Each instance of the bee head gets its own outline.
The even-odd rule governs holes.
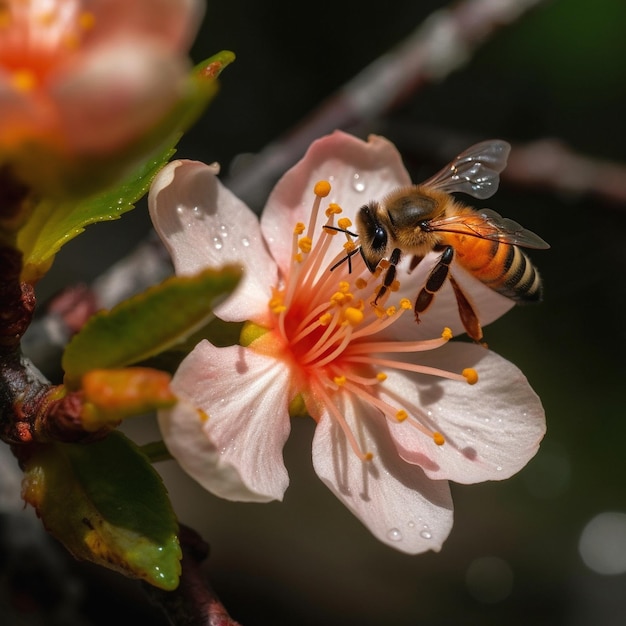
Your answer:
[[[361,254],[370,272],[374,272],[379,263],[385,256],[388,248],[389,236],[387,229],[378,217],[380,208],[377,203],[373,202],[362,207],[357,214],[356,218],[357,224],[357,231],[359,235]]]

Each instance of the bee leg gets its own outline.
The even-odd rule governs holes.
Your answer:
[[[401,250],[397,248],[392,251],[392,253],[389,258],[389,265],[384,275],[383,282],[378,291],[373,303],[376,305],[379,299],[383,297],[393,284],[396,274],[396,267],[400,260],[401,256]]]
[[[480,342],[483,337],[482,329],[477,316],[471,304],[456,281],[450,276],[449,280],[453,288],[457,302],[459,314],[464,327],[468,335],[476,342]]]
[[[424,286],[417,296],[414,307],[415,319],[419,323],[419,315],[425,311],[431,304],[434,298],[435,293],[440,290],[449,274],[449,268],[454,256],[454,248],[451,246],[445,246],[439,259],[431,271]]]

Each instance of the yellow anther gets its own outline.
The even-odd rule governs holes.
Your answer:
[[[352,307],[347,307],[344,312],[344,318],[351,326],[355,326],[359,324],[363,321],[364,315],[362,311],[356,308]]]
[[[440,446],[444,444],[445,443],[445,439],[443,435],[442,434],[438,432],[434,432],[433,435],[433,440],[436,445]]]
[[[315,195],[321,198],[328,196],[331,190],[331,186],[329,182],[325,180],[321,180],[316,183],[314,187],[314,191]]]
[[[339,284],[339,290],[343,293],[348,293],[350,289],[350,284],[346,281],[340,281]]]
[[[343,217],[338,220],[337,224],[340,229],[344,229],[345,230],[351,227],[352,223],[350,219],[346,217]]]
[[[342,209],[338,204],[334,203],[330,203],[325,211],[326,217],[330,217],[332,215],[336,215],[342,213]]]
[[[19,70],[13,73],[11,77],[11,82],[13,86],[17,91],[25,93],[32,91],[35,87],[37,82],[36,77],[33,72],[23,69],[25,70]]]
[[[410,300],[406,298],[402,298],[399,304],[401,309],[405,310],[409,310],[412,308],[412,304]]]
[[[294,234],[299,236],[300,235],[304,233],[306,227],[304,223],[300,222],[299,222],[295,225],[294,230]]]
[[[344,250],[347,252],[351,252],[355,250],[356,246],[356,244],[352,241],[346,241],[343,245]]]
[[[396,292],[398,291],[400,287],[400,283],[398,280],[394,280],[390,286],[389,289],[391,292]]]
[[[365,307],[365,303],[362,298],[357,300],[353,302],[353,307],[357,308],[362,311],[364,311]],[[353,294],[350,295],[353,296]]]
[[[303,257],[301,253],[298,253],[293,256],[293,261],[297,263],[302,263],[303,259]]]
[[[206,423],[209,419],[209,415],[201,409],[197,409],[197,411],[199,418],[201,422]]]
[[[384,382],[387,378],[387,374],[383,372],[378,372],[376,375],[377,380],[380,382]]]
[[[340,376],[335,376],[333,379],[336,385],[341,386],[345,385],[347,378],[343,375],[338,375]]]
[[[366,280],[362,278],[358,278],[355,282],[355,287],[358,289],[363,289],[368,286],[366,285],[368,284]]]
[[[392,317],[396,312],[396,307],[394,306],[389,306],[386,310],[386,314],[388,317]]]
[[[312,239],[309,237],[302,237],[298,242],[298,246],[302,252],[307,253],[309,253],[312,247]]]
[[[367,452],[364,456],[364,459],[365,461],[369,461],[373,459],[373,455],[371,452]]]
[[[399,409],[396,414],[396,418],[398,422],[402,422],[406,420],[408,418],[408,414],[406,410],[402,409]]]
[[[442,332],[442,335],[441,335],[443,339],[448,340],[452,339],[453,335],[452,331],[449,327],[445,327]]]
[[[330,300],[331,304],[336,305],[342,305],[345,301],[346,297],[345,296],[342,292],[338,291],[331,296]]]
[[[478,380],[478,375],[475,369],[471,368],[467,368],[462,371],[462,375],[466,378],[467,382],[471,385],[475,384]]]
[[[85,31],[90,30],[95,26],[95,17],[93,13],[86,11],[79,15],[78,22],[79,26]]]
[[[388,260],[386,259],[381,259],[381,260],[378,265],[378,268],[383,269],[383,270],[388,268],[390,264]]]
[[[323,314],[318,318],[318,322],[323,326],[327,326],[331,321],[333,316],[329,313],[328,312]]]

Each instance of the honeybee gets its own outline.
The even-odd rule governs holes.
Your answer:
[[[455,199],[450,193],[462,192],[481,200],[492,196],[499,186],[499,174],[505,167],[511,145],[502,140],[489,140],[474,145],[459,155],[443,169],[421,184],[398,189],[379,201],[373,201],[361,207],[357,214],[355,227],[361,255],[369,271],[374,273],[384,258],[388,263],[375,303],[392,287],[396,276],[396,268],[403,255],[411,254],[410,271],[432,250],[441,253],[416,298],[414,308],[416,320],[426,311],[445,282],[449,281],[454,291],[461,320],[466,331],[473,340],[479,342],[483,335],[478,317],[470,301],[450,272],[453,259],[473,276],[497,292],[519,303],[540,301],[542,297],[542,283],[538,272],[522,248],[545,249],[550,247],[544,240],[515,222],[489,209],[477,210]]]

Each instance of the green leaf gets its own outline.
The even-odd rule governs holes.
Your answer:
[[[182,553],[177,536],[178,524],[160,477],[137,447],[121,433],[113,432],[105,439],[91,444],[53,444],[37,447],[26,464],[24,483],[24,497],[37,511],[48,531],[65,545],[76,558],[90,561],[134,578],[142,579],[159,588],[171,590],[178,586]]]
[[[80,332],[76,334],[66,348],[62,362],[67,388],[78,388],[83,375],[92,370],[122,367],[144,360],[167,349],[182,340],[205,324],[211,315],[213,306],[236,287],[241,273],[231,266],[218,271],[208,269],[194,276],[173,277],[143,293],[121,303],[110,311],[104,311],[92,317]]]
[[[22,252],[24,261],[23,279],[27,282],[35,282],[49,269],[55,255],[62,246],[79,234],[83,232],[86,226],[98,222],[119,219],[121,215],[133,209],[136,202],[147,192],[153,178],[168,161],[175,151],[171,143],[155,157],[144,163],[130,175],[124,183],[97,195],[78,201],[67,200],[63,201],[43,200],[36,206],[28,221],[18,234],[17,245]]]

